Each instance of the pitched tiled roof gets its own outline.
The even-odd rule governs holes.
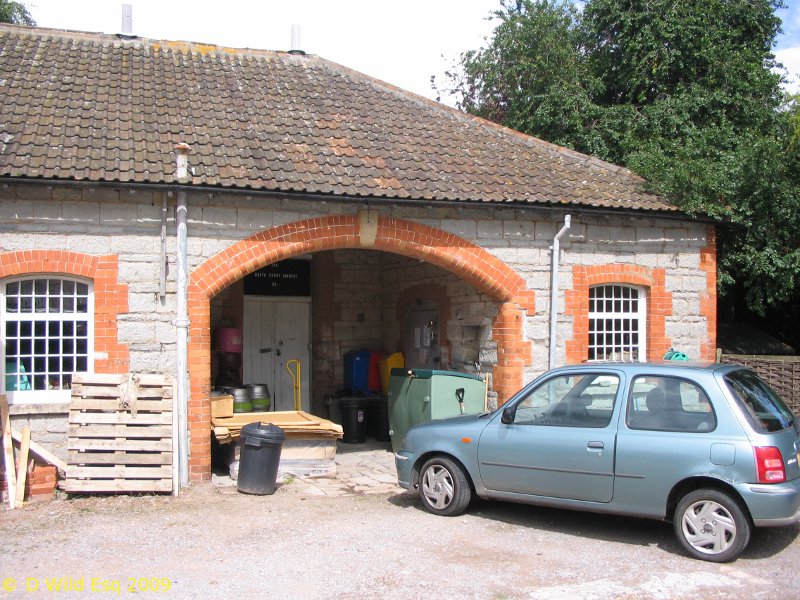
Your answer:
[[[175,144],[184,141],[191,146],[192,185],[390,199],[532,203],[666,211],[676,208],[644,189],[643,180],[626,170],[470,116],[314,56],[92,34],[0,25],[0,177],[59,179],[154,184],[173,182]]]

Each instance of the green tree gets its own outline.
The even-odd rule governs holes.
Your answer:
[[[0,0],[0,22],[33,26],[37,25],[23,3],[9,0]]]
[[[775,11],[783,7],[783,0],[586,0],[579,11],[569,0],[505,0],[492,17],[500,21],[486,48],[464,53],[448,77],[448,91],[454,94],[460,108],[522,131],[628,167],[646,177],[652,187],[692,214],[704,214],[729,221],[732,226],[720,228],[719,255],[721,291],[736,290],[757,313],[789,303],[800,297],[800,199],[798,110],[782,96],[772,48],[781,23]]]
[[[466,111],[524,132],[535,131],[541,137],[555,143],[584,146],[597,149],[591,125],[596,117],[596,108],[590,99],[599,86],[580,50],[581,34],[577,27],[577,12],[570,2],[548,0],[537,2],[502,0],[500,10],[493,12],[491,18],[499,20],[489,47],[462,54],[459,69],[449,72],[449,89],[441,90],[457,95],[459,108]]]

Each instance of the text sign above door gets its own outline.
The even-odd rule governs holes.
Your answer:
[[[259,296],[310,296],[310,261],[306,260],[288,259],[268,266],[244,277],[244,294]]]

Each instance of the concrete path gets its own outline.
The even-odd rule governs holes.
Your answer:
[[[371,440],[361,444],[346,444],[338,441],[335,460],[337,467],[336,477],[332,478],[317,477],[299,479],[295,483],[303,488],[304,494],[321,496],[326,495],[332,496],[348,494],[390,494],[404,491],[397,484],[397,477],[394,462],[394,456],[389,442],[377,442]]]
[[[337,442],[335,461],[337,474],[333,477],[298,477],[290,475],[279,478],[278,486],[289,485],[294,486],[296,492],[306,496],[341,496],[350,494],[361,495],[393,494],[405,491],[398,486],[393,454],[390,442],[369,440],[365,443],[351,444]],[[224,493],[236,493],[236,482],[229,477],[214,475],[213,482]]]

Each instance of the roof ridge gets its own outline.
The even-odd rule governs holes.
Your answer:
[[[290,56],[294,55],[289,51],[274,50],[253,48],[240,48],[198,41],[184,40],[174,40],[151,38],[128,34],[96,32],[66,29],[47,28],[5,23],[0,23],[0,31],[7,28],[32,37],[95,41],[102,42],[116,42],[134,44],[138,43],[145,46],[157,49],[165,49],[202,54],[218,53],[236,56],[246,54],[280,55]],[[304,56],[315,57],[312,53]]]

